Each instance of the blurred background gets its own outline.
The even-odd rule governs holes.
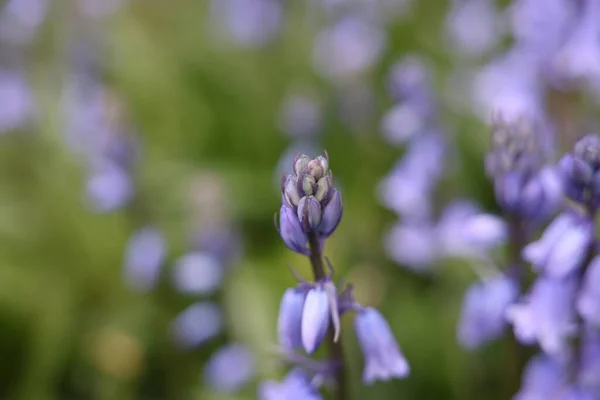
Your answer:
[[[597,110],[594,95],[558,85],[527,87],[535,70],[509,50],[518,32],[508,3],[479,0],[0,0],[0,399],[190,399],[213,400],[255,399],[260,380],[281,378],[287,370],[273,353],[279,300],[285,289],[296,284],[289,265],[310,279],[308,261],[285,248],[272,222],[281,200],[280,179],[299,150],[315,157],[326,150],[344,201],[344,219],[324,251],[335,266],[338,278],[354,282],[360,302],[378,307],[387,318],[412,368],[410,377],[366,387],[360,381],[363,364],[350,317],[343,318],[344,345],[349,362],[353,399],[508,399],[515,389],[506,387],[505,342],[496,342],[472,353],[458,346],[455,333],[464,291],[477,277],[469,251],[453,250],[456,231],[443,224],[446,206],[461,198],[486,213],[498,211],[485,173],[482,160],[488,148],[489,115],[498,106],[508,116],[532,109],[541,92],[555,124],[569,135],[576,110]],[[504,253],[499,248],[492,258],[501,262]],[[596,121],[584,119],[586,128]]]

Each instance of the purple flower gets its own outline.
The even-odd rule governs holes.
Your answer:
[[[308,239],[301,225],[297,215],[292,208],[284,204],[280,209],[280,219],[279,232],[285,244],[292,250],[298,253],[306,254],[308,250],[307,249]]]
[[[468,289],[464,299],[458,330],[458,339],[461,346],[470,349],[478,347],[484,343],[498,338],[503,334],[506,326],[505,314],[507,309],[516,299],[518,295],[518,288],[514,280],[504,275],[500,275],[483,282],[477,282]]]
[[[457,200],[446,207],[435,229],[438,241],[440,255],[454,257],[463,257],[484,258],[488,251],[506,240],[507,232],[506,223],[500,218],[494,215],[481,213],[477,206],[467,200]]]
[[[181,312],[174,321],[172,325],[172,331],[173,337],[177,345],[184,348],[190,348],[195,347],[213,338],[220,333],[223,327],[223,323],[221,311],[216,304],[209,302],[200,302],[192,305]]]
[[[381,314],[376,309],[368,307],[360,311],[356,317],[354,323],[356,333],[365,361],[365,365],[363,375],[363,381],[367,384],[371,384],[378,380],[388,380],[392,378],[404,378],[409,374],[410,368],[399,347],[387,322]]]
[[[218,350],[211,357],[206,364],[204,372],[204,378],[209,386],[221,392],[231,392],[237,390],[247,383],[255,375],[255,362],[254,357],[248,348],[240,344],[230,344]]]
[[[537,67],[538,61],[527,49],[516,47],[501,57],[494,60],[480,71],[473,81],[472,92],[473,104],[477,105],[477,110],[483,119],[490,122],[490,116],[501,115],[507,122],[513,122],[524,116],[530,118],[539,119],[543,117],[542,98],[542,84]]]
[[[261,47],[269,43],[280,32],[283,16],[283,11],[282,2],[275,0],[213,0],[211,3],[211,22],[214,28],[219,30],[240,46],[251,48]]]
[[[425,222],[405,223],[398,223],[385,235],[384,244],[387,253],[391,259],[400,264],[408,267],[416,271],[424,271],[430,268],[439,255],[438,250],[438,243],[436,240],[436,231],[432,224]]]
[[[401,145],[414,138],[425,129],[427,116],[422,114],[420,110],[413,104],[409,102],[400,103],[395,106],[384,115],[381,124],[381,129],[386,139],[392,144],[397,145]]]
[[[166,252],[166,244],[162,234],[158,229],[151,227],[144,227],[135,232],[127,242],[124,264],[125,275],[127,283],[136,290],[146,291],[151,289],[156,283],[159,277],[161,264],[163,263]]]
[[[86,189],[86,194],[89,201],[94,209],[100,212],[111,212],[124,206],[130,201],[133,196],[134,192],[133,184],[128,173],[113,162],[107,161],[96,166],[87,182]]]
[[[33,100],[30,93],[30,89],[24,76],[18,72],[6,70],[0,70],[0,134],[10,130],[20,128],[33,114]]]
[[[562,386],[566,384],[565,380],[566,376],[564,368],[562,364],[546,355],[538,355],[530,360],[524,372],[521,389],[512,400],[533,400],[550,399]]]
[[[562,278],[566,276],[581,265],[586,255],[593,236],[593,226],[589,221],[583,220],[578,220],[575,216],[568,214],[562,214],[553,221],[539,240],[530,244],[523,249],[523,258],[533,264],[535,268],[546,273],[551,277],[558,278]]]
[[[584,0],[582,6],[580,19],[574,27],[567,42],[560,49],[554,60],[554,66],[559,74],[563,77],[569,80],[594,79],[600,78],[600,26],[597,21],[600,21],[600,2],[597,0]]]
[[[8,0],[0,11],[0,38],[11,44],[20,46],[28,43],[33,39],[44,19],[46,15],[48,6],[48,0]]]
[[[376,63],[385,45],[385,34],[381,27],[371,24],[365,20],[354,17],[344,17],[317,36],[313,56],[313,60],[316,71],[323,76],[334,81],[350,79],[360,75]]]
[[[523,302],[515,304],[509,307],[506,314],[508,321],[512,323],[515,334],[519,341],[525,344],[539,343],[540,347],[548,354],[559,354],[566,349],[568,339],[574,332],[575,326],[575,314],[572,306],[574,299],[575,282],[571,280],[559,280],[540,277],[535,282],[530,292]]]
[[[577,304],[577,310],[587,323],[600,328],[600,256],[596,256],[588,266],[583,281],[583,285],[578,295]]]
[[[327,293],[322,286],[317,286],[309,291],[306,296],[302,313],[301,328],[301,337],[303,346],[308,354],[312,354],[319,346],[325,338],[330,322],[331,316],[329,298]]]
[[[267,381],[260,384],[258,391],[258,396],[260,400],[322,400],[322,398],[311,384],[309,379],[303,371],[299,369],[294,369],[288,373],[282,382]]]
[[[321,108],[316,99],[309,96],[295,93],[286,97],[283,103],[280,115],[280,127],[285,133],[291,136],[296,136],[300,137],[312,135],[321,130],[323,116]]]
[[[210,294],[216,290],[222,282],[224,273],[224,269],[218,260],[209,254],[201,252],[192,252],[182,256],[176,261],[173,272],[173,277],[174,283],[178,290],[184,293],[193,294],[202,294],[206,295]]]
[[[278,332],[279,344],[286,349],[298,349],[302,348],[302,318],[306,296],[306,293],[300,289],[292,288],[285,291],[280,304],[278,319]]]
[[[470,56],[478,56],[490,50],[497,42],[500,38],[500,34],[502,29],[502,24],[495,8],[493,1],[487,0],[468,0],[455,2],[446,22],[446,30],[451,42],[453,49],[457,49],[464,54]]]

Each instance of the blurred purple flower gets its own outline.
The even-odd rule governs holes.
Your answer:
[[[379,191],[383,204],[400,215],[409,218],[425,218],[431,214],[431,197],[433,188],[444,171],[443,161],[445,153],[444,142],[440,135],[434,132],[429,132],[418,137],[412,141],[405,155],[395,166],[389,175],[380,183]]]
[[[556,55],[553,63],[556,70],[560,77],[568,80],[575,81],[586,79],[600,79],[600,22],[600,1],[596,0],[583,0],[581,9],[579,19],[574,25],[567,41],[560,49]]]
[[[260,383],[258,391],[258,396],[260,400],[322,400],[322,398],[311,384],[309,379],[303,371],[299,369],[294,369],[288,373],[282,382],[267,381]]]
[[[44,19],[46,15],[48,6],[48,0],[8,0],[0,10],[0,38],[9,43],[18,46],[27,44],[33,39]]]
[[[566,383],[565,379],[566,377],[564,366],[562,364],[546,355],[538,355],[531,359],[527,365],[523,374],[521,389],[512,400],[534,400],[551,399]]]
[[[577,304],[576,306],[579,313],[587,323],[593,326],[600,327],[600,256],[596,256],[587,267],[584,277],[582,287],[578,295]]]
[[[4,70],[0,70],[0,134],[13,129],[21,127],[33,114],[33,101],[30,90],[24,75],[16,71]]]
[[[124,263],[124,269],[126,282],[135,290],[146,291],[152,289],[155,285],[159,278],[161,265],[163,263],[166,253],[166,244],[162,234],[158,229],[151,227],[144,227],[135,232],[131,237],[127,243]]]
[[[279,120],[279,125],[284,132],[290,136],[297,136],[299,137],[313,135],[319,132],[322,126],[323,117],[320,105],[316,98],[298,93],[287,95],[282,105]]]
[[[386,42],[385,33],[381,27],[359,18],[349,16],[341,19],[317,36],[313,56],[314,68],[320,75],[333,81],[342,81],[359,76],[373,66],[379,58]]]
[[[514,280],[504,275],[499,275],[482,282],[475,283],[469,288],[464,298],[458,330],[458,340],[461,346],[470,349],[478,347],[487,342],[498,338],[503,334],[507,325],[505,314],[507,307],[514,302],[519,294],[517,285]]]
[[[494,47],[501,37],[503,26],[503,22],[495,7],[494,1],[488,0],[455,0],[451,11],[446,22],[446,33],[450,39],[453,50],[457,49],[462,53],[468,56],[478,56],[488,51]]]
[[[93,18],[102,18],[110,15],[118,10],[124,4],[126,0],[104,0],[100,1],[94,0],[79,0],[79,4],[80,8],[84,14]]]
[[[424,272],[430,270],[439,256],[435,228],[432,224],[425,222],[409,222],[396,224],[384,237],[384,246],[387,254],[392,260],[417,272]]]
[[[491,117],[498,114],[506,121],[510,123],[524,117],[536,120],[543,119],[542,96],[542,84],[538,66],[538,59],[526,49],[521,47],[515,47],[500,58],[494,60],[482,69],[478,75],[474,78],[472,86],[472,99],[477,111],[485,121],[491,122]]]
[[[588,251],[589,246],[593,238],[593,225],[589,221],[579,220],[575,216],[568,214],[560,214],[548,227],[546,231],[539,240],[528,245],[523,250],[523,258],[533,264],[536,269],[540,271],[544,271],[548,276],[556,278],[561,278],[565,277],[581,265]]]
[[[122,207],[128,203],[134,194],[133,184],[128,173],[114,163],[107,161],[96,167],[92,172],[88,180],[86,187],[86,193],[92,207],[99,212],[109,212]]]
[[[219,287],[223,280],[224,270],[223,266],[211,254],[196,251],[188,253],[182,256],[176,261],[173,272],[173,280],[176,287],[181,293],[200,295],[208,295],[212,293]]]
[[[576,2],[569,0],[515,0],[510,9],[511,26],[513,34],[519,45],[524,46],[527,50],[538,57],[547,57],[552,55],[564,41],[570,29],[575,22],[575,17],[577,10]]]
[[[237,44],[243,47],[254,48],[264,46],[274,38],[280,31],[283,17],[283,5],[281,1],[277,0],[211,0],[211,21],[214,28],[220,31]]]
[[[241,344],[233,343],[235,344],[229,344],[217,350],[208,361],[205,367],[204,374],[204,379],[209,386],[221,392],[231,392],[239,389],[247,383],[255,374],[255,362],[254,357],[250,350]]]
[[[409,102],[397,104],[384,115],[381,124],[381,129],[386,139],[392,144],[397,145],[401,145],[414,138],[424,130],[426,126],[426,116],[422,115],[419,109]]]
[[[218,335],[221,331],[223,327],[223,323],[221,311],[216,304],[209,302],[199,302],[188,307],[179,314],[172,324],[172,333],[175,343],[182,348],[192,348],[202,344]]]
[[[378,380],[386,381],[393,378],[403,378],[409,375],[410,368],[399,347],[389,325],[380,312],[373,308],[368,307],[358,312],[356,317],[354,323],[356,333],[364,358],[365,365],[363,375],[363,381],[369,385]]]
[[[574,280],[559,280],[539,277],[535,282],[523,302],[515,304],[508,308],[506,315],[508,320],[513,324],[515,335],[522,344],[531,344],[538,343],[544,352],[551,355],[559,354],[566,349],[570,336],[574,333],[576,326],[573,307],[575,284]]]

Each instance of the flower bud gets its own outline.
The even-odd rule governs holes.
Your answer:
[[[301,329],[302,316],[306,294],[295,288],[291,288],[286,290],[282,298],[280,305],[277,325],[279,344],[285,348],[294,350],[302,348]]]
[[[586,135],[576,142],[573,153],[576,159],[580,159],[595,169],[600,168],[600,137],[593,135]]]
[[[304,348],[308,354],[312,354],[318,347],[324,339],[329,326],[330,312],[329,299],[326,291],[322,287],[317,287],[308,291],[303,310],[301,328],[301,335]]]
[[[298,177],[297,187],[300,197],[312,195],[316,184],[315,178],[312,175],[304,174]]]
[[[327,174],[328,170],[328,162],[326,158],[322,156],[320,156],[315,159],[311,160],[308,164],[308,171],[317,181]]]
[[[282,205],[280,209],[280,223],[279,232],[282,239],[287,246],[292,250],[298,253],[305,254],[308,252],[307,245],[308,239],[302,228],[299,220],[296,214],[292,208],[286,205]]]
[[[308,165],[311,160],[309,156],[302,154],[296,157],[294,161],[294,169],[296,176],[300,176],[305,173],[306,173],[308,169]]]
[[[320,203],[318,201],[314,196],[304,196],[300,201],[298,207],[298,218],[304,231],[307,232],[314,230],[320,224],[322,215]]]
[[[297,178],[290,174],[285,177],[285,179],[283,187],[284,195],[286,202],[292,207],[297,207],[300,200],[300,196],[298,192],[297,185]]]
[[[324,237],[328,237],[334,232],[338,225],[341,220],[343,212],[343,208],[341,196],[340,192],[334,188],[332,192],[331,198],[323,210],[320,224],[317,228],[317,232]]]
[[[330,176],[327,175],[319,179],[317,183],[317,187],[316,191],[314,195],[317,200],[323,205],[325,205],[329,199],[330,191],[332,187],[332,182]]]

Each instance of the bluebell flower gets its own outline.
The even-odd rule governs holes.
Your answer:
[[[127,171],[110,161],[100,163],[93,168],[86,184],[86,196],[92,208],[99,212],[110,212],[123,207],[131,200],[134,194],[134,190],[133,183],[130,176]]]
[[[331,320],[330,306],[328,294],[322,286],[318,285],[307,293],[304,304],[301,325],[301,337],[303,346],[308,354],[312,354],[319,346],[325,338]]]
[[[322,398],[311,384],[309,379],[303,371],[299,369],[293,369],[281,382],[267,381],[260,384],[258,391],[258,396],[260,400],[322,400]]]
[[[493,60],[482,69],[474,78],[471,89],[472,102],[476,108],[475,109],[484,121],[491,122],[490,116],[500,115],[508,122],[516,121],[524,116],[537,119],[543,119],[544,113],[542,100],[543,92],[543,83],[538,71],[538,59],[527,49],[520,47],[515,47],[505,54]]]
[[[191,305],[181,312],[172,323],[172,333],[175,343],[179,346],[185,348],[193,348],[215,337],[222,331],[223,325],[223,319],[222,314],[219,308],[216,304],[209,302],[200,302]]]
[[[157,229],[152,227],[142,227],[132,235],[127,243],[124,262],[124,266],[125,278],[127,282],[133,289],[144,291],[149,290],[154,287],[159,277],[161,266],[166,255],[166,244],[161,232]]]
[[[204,381],[211,387],[221,392],[231,392],[239,389],[245,385],[255,374],[255,363],[254,356],[246,346],[238,343],[226,345],[215,352],[207,362],[204,371]]]
[[[308,250],[307,248],[308,242],[308,238],[301,225],[296,213],[293,208],[285,204],[280,207],[280,215],[279,234],[288,248],[298,253],[307,254]]]
[[[510,277],[503,275],[499,275],[482,282],[477,282],[469,288],[464,298],[458,330],[458,341],[463,347],[471,349],[498,338],[504,333],[507,323],[505,316],[506,310],[517,298],[519,291],[516,282]]]
[[[21,128],[34,114],[34,107],[33,100],[30,89],[25,77],[22,73],[16,71],[0,69],[0,134],[10,130]]]
[[[559,163],[559,168],[562,177],[566,195],[574,201],[579,203],[589,211],[594,210],[600,206],[600,136],[590,134],[583,137],[576,142],[573,152],[562,157]]]
[[[362,310],[357,314],[354,323],[356,333],[364,358],[365,365],[363,375],[363,381],[367,384],[371,384],[378,380],[388,380],[392,378],[405,378],[409,373],[410,369],[408,363],[401,352],[399,347],[387,322],[381,314],[376,309],[368,307]]]
[[[45,18],[47,14],[49,0],[7,0],[0,9],[0,38],[10,44],[18,46],[25,45],[31,42],[34,38]]]
[[[446,22],[446,33],[450,39],[452,48],[468,56],[478,56],[492,49],[501,37],[502,30],[503,26],[501,18],[496,9],[493,1],[489,0],[467,0],[455,2]]]
[[[431,223],[426,221],[424,222],[408,222],[395,224],[384,236],[384,247],[388,256],[394,261],[418,272],[428,271],[433,265],[439,256],[435,226]]]
[[[580,7],[578,20],[574,23],[568,39],[561,47],[558,51],[553,61],[554,67],[561,78],[573,81],[580,81],[586,79],[592,80],[600,78],[600,42],[598,38],[600,34],[600,29],[598,22],[600,19],[600,3],[596,0],[583,0]]]
[[[548,276],[556,278],[563,278],[582,265],[593,238],[593,224],[586,220],[582,220],[575,216],[570,214],[562,214],[553,221],[539,240],[528,245],[523,250],[523,258],[533,264],[536,269],[540,271],[544,271]]]
[[[551,399],[559,391],[562,386],[566,384],[566,377],[564,365],[548,356],[544,355],[538,355],[531,359],[527,365],[523,374],[521,390],[513,397],[513,400],[532,400]]]
[[[575,294],[575,283],[573,279],[561,280],[539,277],[535,282],[523,301],[508,307],[506,314],[508,321],[512,323],[516,337],[522,344],[531,344],[538,343],[544,352],[551,355],[564,352],[571,336],[576,332],[576,317],[573,305]]]
[[[190,294],[199,294],[208,295],[213,293],[220,285],[224,277],[224,267],[219,261],[209,253],[194,251],[181,256],[176,262],[173,268],[173,280],[176,287],[180,292]]]
[[[381,27],[366,20],[353,16],[344,16],[316,36],[313,57],[315,71],[324,77],[333,81],[344,81],[355,78],[370,69],[379,58],[386,43],[385,33]]]
[[[317,99],[312,96],[300,93],[292,93],[285,97],[281,109],[279,119],[279,126],[287,135],[301,137],[313,135],[319,132],[323,123],[323,117],[321,107]]]
[[[306,294],[302,289],[292,288],[286,290],[282,298],[280,305],[277,324],[279,344],[286,349],[299,349],[303,347],[302,340],[302,319]]]
[[[583,279],[583,283],[578,295],[576,307],[578,312],[586,322],[592,326],[600,327],[600,256],[596,256],[587,267]]]
[[[239,46],[250,48],[256,48],[264,46],[273,40],[280,32],[283,20],[283,4],[277,0],[213,0],[211,3],[211,10],[210,14],[212,26],[218,33],[222,34]]]

